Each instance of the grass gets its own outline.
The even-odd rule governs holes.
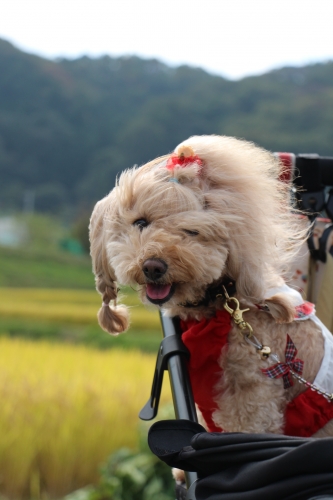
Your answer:
[[[21,215],[9,217],[15,226],[20,228],[22,240],[19,247],[15,248],[0,247],[0,286],[18,287],[81,288],[93,289],[94,284],[93,275],[91,269],[91,261],[88,255],[74,255],[64,249],[62,243],[71,237],[70,229],[54,217],[39,214]]]
[[[48,320],[53,322],[83,324],[95,324],[97,311],[101,306],[101,300],[96,291],[72,290],[34,289],[2,288],[0,291],[0,315],[3,317],[18,317],[22,318]],[[131,307],[131,312],[132,322],[135,329],[142,329],[153,330],[158,328],[159,321],[156,311],[151,311],[144,309],[133,294],[123,300]]]
[[[1,401],[0,424],[0,468],[1,472],[0,493],[12,499],[57,497],[97,481],[99,465],[114,451],[120,447],[127,446],[133,449],[137,446],[137,434],[138,412],[148,399],[155,360],[153,356],[136,352],[124,352],[116,349],[102,352],[85,347],[26,341],[19,339],[0,338],[0,397]],[[169,384],[165,384],[162,402],[170,401]]]
[[[102,331],[97,322],[96,314],[101,304],[100,298],[95,290],[82,290],[23,288],[0,288],[0,331],[14,337],[22,337],[37,340],[45,340],[72,343],[79,343],[101,348],[123,348],[128,349],[135,348],[148,352],[156,352],[161,339],[161,331],[159,319],[157,312],[146,310],[139,301],[135,292],[130,289],[125,290],[126,296],[123,300],[131,307],[131,327],[127,333],[113,337]]]
[[[7,287],[35,287],[58,288],[80,288],[93,289],[94,285],[94,278],[91,269],[91,262],[88,256],[73,256],[64,252],[54,251],[45,252],[41,250],[36,251],[27,249],[9,249],[0,247],[0,286]]]
[[[37,321],[9,318],[0,318],[0,335],[9,336],[13,338],[23,338],[37,341],[42,340],[46,340],[52,342],[61,342],[73,344],[81,344],[100,349],[110,349],[114,348],[127,350],[136,349],[145,352],[156,353],[159,345],[162,339],[162,335],[159,332],[135,330],[133,328],[124,334],[114,337],[101,330],[97,323],[96,326],[91,325],[59,324],[51,322]]]
[[[149,397],[155,363],[155,356],[162,336],[157,312],[148,311],[140,304],[134,291],[124,290],[126,303],[131,307],[131,330],[114,338],[99,328],[96,315],[102,301],[94,288],[94,282],[89,256],[71,256],[56,247],[56,241],[63,235],[53,222],[44,218],[38,217],[32,220],[33,240],[23,249],[0,249],[0,494],[14,500],[58,498],[72,491],[98,481],[99,467],[111,453],[121,447],[136,448],[138,437],[138,413]],[[170,400],[169,386],[166,382],[161,402]]]
[[[55,218],[39,215],[17,217],[18,222],[26,229],[27,238],[23,247],[14,249],[0,247],[0,331],[14,337],[24,337],[36,340],[45,339],[54,341],[80,343],[102,348],[120,347],[128,349],[134,347],[146,351],[156,351],[161,340],[159,319],[156,311],[147,311],[138,300],[135,292],[129,288],[125,290],[126,296],[125,303],[131,307],[131,326],[128,332],[115,338],[102,331],[98,325],[96,316],[101,304],[101,300],[95,289],[90,257],[86,255],[73,255],[61,249],[60,241],[69,234]]]

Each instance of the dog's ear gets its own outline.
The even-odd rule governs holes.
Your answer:
[[[103,303],[101,308],[98,313],[98,321],[103,330],[111,334],[116,335],[127,330],[129,326],[129,315],[126,306],[122,305],[120,306],[116,304],[118,291],[114,271],[108,262],[106,250],[106,229],[105,231],[106,218],[112,216],[110,208],[110,194],[96,204],[92,214],[89,227],[90,243],[90,251],[92,259],[93,271],[95,275],[96,289],[102,296]],[[109,306],[112,300],[114,303],[113,307]]]
[[[286,294],[282,293],[278,293],[268,299],[264,300],[269,309],[269,312],[278,323],[289,323],[293,321],[295,317],[295,306],[290,298]]]

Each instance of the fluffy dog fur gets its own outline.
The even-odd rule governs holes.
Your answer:
[[[201,159],[183,166],[165,167],[170,155],[158,158],[143,166],[123,172],[115,188],[95,206],[90,223],[91,250],[97,290],[103,297],[103,306],[99,313],[99,321],[103,329],[114,335],[126,330],[130,322],[127,308],[116,304],[117,284],[137,286],[143,303],[156,303],[171,315],[198,319],[212,317],[217,309],[223,309],[222,299],[218,299],[206,306],[186,307],[186,303],[200,303],[208,287],[227,276],[236,282],[237,297],[243,307],[250,307],[243,317],[250,324],[261,343],[268,345],[283,361],[287,332],[297,347],[299,357],[305,361],[303,376],[312,383],[323,359],[324,341],[320,330],[313,321],[294,322],[294,305],[288,295],[280,294],[267,298],[268,290],[283,284],[289,267],[305,237],[305,231],[298,218],[291,214],[288,187],[279,180],[282,166],[270,153],[247,142],[228,137],[202,136],[189,138],[177,147],[174,154],[180,158],[192,157]],[[218,387],[217,408],[213,416],[216,425],[228,431],[263,432],[283,433],[284,412],[288,402],[306,389],[298,381],[290,389],[284,390],[282,379],[269,379],[260,370],[274,364],[271,360],[263,361],[254,348],[246,343],[234,325],[229,333],[227,350],[222,352],[219,363],[223,371]],[[153,278],[144,271],[145,263],[152,259],[164,262],[163,276]],[[333,435],[331,421],[317,435]],[[258,311],[256,305],[265,302],[269,307],[269,312]]]

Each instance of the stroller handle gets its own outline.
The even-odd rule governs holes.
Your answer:
[[[300,154],[296,156],[295,166],[299,173],[301,180],[306,174],[308,169],[314,170],[318,171],[321,179],[321,183],[325,186],[333,186],[333,157],[320,156],[316,154]]]

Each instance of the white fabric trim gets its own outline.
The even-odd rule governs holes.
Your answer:
[[[324,356],[320,368],[314,381],[314,384],[324,391],[329,393],[333,393],[333,338],[332,334],[319,319],[317,316],[313,315],[309,319],[319,326],[322,332],[324,339]]]
[[[264,299],[268,299],[279,293],[287,294],[293,301],[294,305],[297,306],[303,304],[304,300],[301,295],[298,291],[290,287],[286,284],[284,284],[278,287],[270,288],[266,293]]]
[[[315,323],[321,330],[324,340],[324,354],[320,368],[313,383],[325,392],[333,393],[333,335],[314,313],[303,318],[297,318],[296,321],[308,320],[309,319]],[[281,286],[269,289],[265,295],[265,299],[269,298],[278,293],[282,293],[286,294],[293,299],[295,306],[299,306],[305,302],[299,292],[285,284]]]

